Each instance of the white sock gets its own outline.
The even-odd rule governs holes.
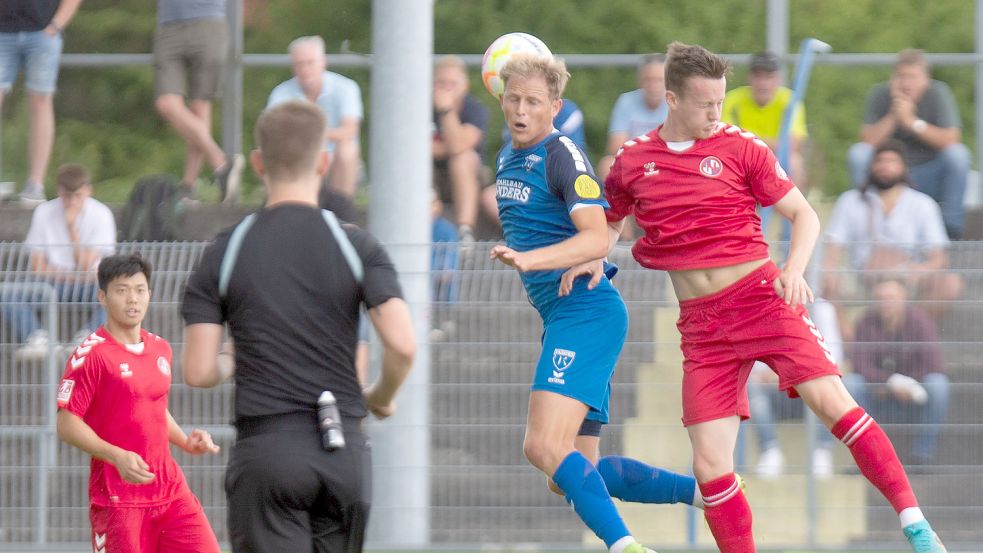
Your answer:
[[[698,484],[695,486],[693,499],[691,505],[696,508],[703,509],[704,505],[702,494]]]
[[[630,534],[618,540],[610,546],[609,551],[611,553],[621,553],[624,549],[636,541],[634,539]]]
[[[903,528],[920,521],[926,520],[922,512],[919,507],[911,507],[903,510],[899,513],[899,516],[902,528]]]

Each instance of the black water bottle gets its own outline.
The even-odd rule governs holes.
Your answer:
[[[340,416],[335,397],[330,391],[324,391],[318,399],[317,404],[318,422],[322,439],[322,447],[328,451],[332,451],[345,447],[345,440]]]

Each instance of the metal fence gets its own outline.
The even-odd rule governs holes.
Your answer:
[[[566,503],[546,490],[544,477],[524,461],[521,447],[532,366],[538,353],[541,325],[514,272],[487,260],[488,244],[456,253],[458,270],[442,273],[432,309],[431,351],[430,544],[436,547],[500,545],[513,548],[528,544],[598,549],[600,543],[588,535]],[[99,304],[57,301],[55,290],[32,279],[25,254],[19,244],[0,244],[0,291],[4,298],[0,329],[0,549],[88,548],[87,456],[57,440],[54,429],[54,396],[68,346]],[[950,405],[935,457],[911,466],[911,480],[926,513],[952,550],[980,550],[983,534],[983,396],[979,340],[983,333],[983,243],[954,243],[950,253],[952,270],[960,274],[967,287],[961,298],[949,303],[937,322],[947,373],[953,384]],[[901,548],[897,519],[889,505],[857,474],[845,448],[836,444],[833,477],[816,480],[809,469],[809,449],[815,438],[798,413],[779,411],[778,435],[786,454],[785,472],[774,479],[757,477],[756,432],[746,432],[738,462],[746,477],[760,546],[814,546],[843,550],[859,546]],[[615,280],[629,307],[632,327],[613,383],[612,424],[605,428],[602,452],[624,454],[679,471],[689,470],[689,444],[679,422],[679,348],[674,326],[677,307],[664,273],[641,269],[621,247],[612,256],[622,269]],[[220,540],[227,541],[224,468],[232,441],[232,384],[205,391],[184,386],[179,365],[182,334],[179,305],[184,283],[204,247],[204,243],[120,244],[119,251],[138,250],[154,264],[153,301],[144,327],[170,340],[176,354],[169,408],[181,425],[209,428],[223,452],[219,455],[196,457],[175,453],[193,491],[198,495]],[[713,543],[697,511],[679,506],[623,506],[626,519],[639,538],[656,547],[708,547]],[[29,307],[52,338],[42,356],[24,356],[9,311],[20,304]],[[921,424],[881,419],[904,460],[911,461],[910,449]],[[861,286],[857,295],[839,307],[854,318],[870,306],[870,299]],[[376,459],[376,466],[398,467],[399,459]],[[862,276],[845,272],[844,276],[862,283]]]

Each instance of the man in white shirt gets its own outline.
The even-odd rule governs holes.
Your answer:
[[[964,284],[960,276],[946,271],[948,263],[946,249],[950,243],[943,221],[940,206],[931,197],[910,187],[903,145],[893,140],[879,145],[874,155],[867,184],[862,188],[845,191],[837,201],[827,226],[822,294],[832,301],[842,298],[842,278],[837,271],[844,244],[849,248],[849,269],[863,271],[875,279],[891,274],[900,277],[913,289],[927,311],[937,316],[944,310],[946,303],[960,297]]]
[[[107,206],[91,197],[92,190],[91,179],[86,168],[75,163],[59,167],[57,174],[58,197],[40,205],[35,209],[24,245],[30,255],[30,268],[38,281],[47,283],[54,288],[59,302],[80,302],[93,304],[91,317],[86,326],[77,330],[77,334],[88,333],[102,324],[104,315],[97,303],[95,276],[100,259],[114,252],[116,241],[116,227],[113,214]],[[5,295],[2,302],[4,314],[12,328],[15,340],[24,345],[15,353],[18,360],[40,359],[46,355],[51,337],[38,320],[38,310],[45,298],[37,291],[15,291]]]
[[[331,167],[324,183],[332,190],[350,199],[356,194],[360,161],[359,139],[363,110],[360,88],[354,80],[327,70],[327,60],[324,41],[320,36],[304,36],[294,40],[288,48],[291,59],[294,77],[280,84],[273,89],[268,99],[267,108],[292,100],[305,99],[318,105],[322,110],[327,120],[325,135],[325,148],[331,155]]]

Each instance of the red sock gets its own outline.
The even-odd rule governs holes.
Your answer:
[[[867,414],[863,408],[857,407],[844,415],[832,428],[832,433],[848,447],[862,473],[884,496],[898,513],[908,507],[917,507],[918,503],[903,467],[890,440],[875,420]]]
[[[721,553],[756,553],[752,531],[752,513],[746,498],[737,481],[733,472],[716,479],[705,483],[700,483],[700,489],[704,499],[704,512],[708,524]]]

